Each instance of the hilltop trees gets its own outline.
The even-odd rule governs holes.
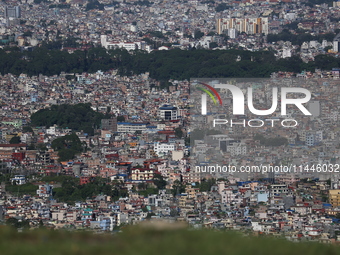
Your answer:
[[[3,74],[11,73],[17,75],[24,73],[31,75],[37,75],[41,74],[48,75],[60,74],[62,71],[70,73],[95,72],[98,70],[105,71],[112,69],[116,69],[120,75],[128,75],[139,74],[149,72],[151,78],[161,81],[163,84],[170,79],[182,80],[194,77],[224,78],[229,77],[269,77],[272,72],[281,71],[286,71],[301,72],[302,70],[313,71],[317,68],[328,69],[335,67],[339,67],[340,60],[332,56],[318,55],[313,62],[304,63],[298,56],[282,59],[276,59],[273,51],[259,51],[253,52],[233,49],[227,50],[207,50],[203,49],[189,50],[174,49],[167,51],[156,51],[149,53],[139,50],[132,52],[128,52],[123,49],[106,50],[100,47],[91,48],[83,51],[77,50],[71,53],[54,49],[49,49],[46,45],[36,49],[31,52],[21,52],[15,48],[0,49],[0,73]],[[309,35],[292,35],[288,30],[278,35],[268,35],[268,40],[273,42],[291,37],[298,43],[303,43]],[[197,38],[201,35],[197,30]],[[316,39],[321,39],[324,37],[320,37]]]
[[[10,139],[9,143],[12,144],[17,144],[21,143],[21,140],[19,136],[14,136]]]
[[[76,154],[80,153],[86,149],[86,144],[83,144],[75,133],[72,133],[72,134],[57,138],[57,139],[53,140],[51,147],[56,151],[58,151],[59,160],[62,161],[66,161],[74,158]]]
[[[67,104],[59,105],[54,105],[49,108],[42,109],[31,115],[31,126],[44,126],[49,127],[55,124],[63,128],[69,128],[75,131],[82,131],[91,135],[93,135],[94,131],[94,126],[99,126],[102,119],[106,117],[104,114],[95,111],[91,108],[91,104],[87,103],[78,103],[80,104],[72,105]]]

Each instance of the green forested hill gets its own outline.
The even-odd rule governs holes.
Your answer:
[[[295,56],[284,59],[276,59],[273,51],[261,51],[253,52],[242,50],[202,50],[198,49],[186,50],[177,49],[166,51],[155,51],[151,53],[136,51],[131,54],[124,50],[119,49],[106,51],[104,48],[94,48],[84,51],[78,50],[71,54],[65,51],[55,50],[51,50],[43,47],[35,49],[31,52],[21,52],[12,48],[4,50],[0,48],[0,73],[4,74],[11,73],[17,75],[24,73],[31,75],[37,75],[41,74],[48,75],[60,74],[62,72],[80,73],[85,72],[93,73],[99,70],[106,71],[112,69],[117,69],[120,75],[142,74],[140,73],[150,72],[150,77],[161,81],[165,81],[169,79],[176,79],[181,80],[196,77],[216,78],[227,77],[268,77],[272,72],[279,71],[301,72],[302,70],[313,71],[317,68],[325,70],[329,70],[334,67],[339,67],[340,59],[326,55],[320,55],[316,57],[314,62],[304,63],[299,57]],[[273,42],[277,39],[272,38]]]
[[[54,105],[49,108],[43,109],[40,110],[31,115],[31,126],[44,126],[49,127],[56,124],[60,127],[65,128],[69,128],[75,131],[83,131],[92,135],[94,131],[93,127],[95,126],[99,127],[101,120],[106,116],[103,114],[95,111],[91,108],[91,104],[87,103],[78,103],[80,104],[72,105],[65,104],[59,105]]]

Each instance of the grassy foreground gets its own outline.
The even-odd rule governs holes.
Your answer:
[[[309,242],[295,243],[280,239],[261,237],[244,237],[237,233],[231,232],[220,232],[209,230],[192,230],[173,228],[166,229],[162,228],[138,227],[126,227],[123,232],[116,235],[110,235],[94,234],[87,232],[74,232],[42,230],[37,230],[18,233],[14,230],[7,228],[0,228],[0,253],[5,255],[16,254],[32,254],[36,255],[43,254],[79,254],[84,255],[89,254],[102,255],[100,254],[141,255],[163,254],[161,255],[188,254],[200,255],[221,254],[235,255],[252,254],[285,255],[289,254],[294,255],[309,254],[307,255],[325,254],[329,255],[336,254],[340,254],[340,250],[338,246]]]

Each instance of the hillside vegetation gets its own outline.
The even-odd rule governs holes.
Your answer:
[[[3,74],[11,73],[15,75],[19,75],[23,73],[30,75],[54,75],[62,72],[71,73],[79,73],[86,72],[93,73],[99,70],[106,71],[113,69],[118,70],[118,74],[123,75],[142,74],[140,73],[150,72],[150,77],[160,81],[166,81],[169,79],[174,79],[181,80],[185,79],[207,77],[221,78],[230,77],[255,77],[259,78],[264,77],[269,77],[271,73],[279,71],[300,72],[304,70],[313,71],[317,68],[325,70],[330,70],[335,67],[339,67],[339,58],[327,55],[319,55],[315,57],[315,61],[304,63],[298,56],[282,59],[276,59],[273,50],[252,52],[240,49],[220,50],[204,50],[200,49],[184,50],[177,49],[166,51],[155,51],[149,54],[141,51],[136,51],[131,54],[124,50],[120,49],[106,51],[104,48],[92,48],[87,51],[82,51],[78,50],[73,53],[41,47],[36,49],[31,52],[21,52],[13,48],[7,49],[0,49],[0,73]],[[285,38],[286,34],[282,34],[282,38],[278,36],[271,36],[270,40],[274,41]]]
[[[243,237],[241,234],[233,232],[221,232],[209,230],[194,230],[178,229],[169,225],[167,231],[162,228],[130,227],[124,228],[122,232],[116,235],[102,234],[93,234],[86,232],[73,232],[38,230],[20,233],[7,228],[0,229],[0,248],[3,254],[52,254],[80,254],[84,255],[89,254],[117,254],[121,255],[130,254],[146,255],[161,254],[167,255],[182,254],[193,254],[198,255],[217,254],[240,255],[244,254],[293,255],[307,254],[311,255],[324,254],[330,255],[335,254],[340,254],[340,249],[334,245],[329,245],[311,242],[296,243],[276,238],[258,237]]]
[[[91,107],[91,103],[81,103],[73,105],[66,104],[58,105],[53,105],[49,108],[42,109],[38,111],[31,115],[31,126],[44,126],[49,127],[55,124],[62,128],[68,128],[74,131],[80,131],[82,130],[87,133],[93,136],[94,130],[93,126],[100,127],[101,119],[105,118],[104,114],[94,111]]]

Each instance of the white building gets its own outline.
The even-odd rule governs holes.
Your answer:
[[[292,21],[296,19],[297,15],[295,13],[289,12],[291,13],[286,13],[284,14],[284,18],[285,20],[289,20]]]
[[[151,51],[151,49],[149,45],[147,45],[145,41],[124,42],[107,41],[107,36],[105,35],[101,35],[101,46],[107,49],[115,49],[122,48],[128,50],[126,51],[137,50],[142,50]]]
[[[12,184],[16,183],[14,184],[18,185],[22,185],[26,183],[26,179],[24,175],[15,175],[14,178],[11,179]]]
[[[174,161],[180,160],[184,157],[184,153],[183,150],[179,150],[177,151],[172,151],[172,160],[176,160]]]
[[[51,135],[56,135],[56,127],[54,126],[52,126],[47,129],[46,130],[46,134]]]
[[[161,119],[168,120],[177,120],[178,118],[178,108],[170,105],[164,105],[158,109],[158,115]]]
[[[122,122],[118,122],[117,125],[117,131],[121,133],[133,133],[137,131],[142,132],[144,132],[147,128],[147,124],[145,123],[138,123]]]
[[[340,35],[339,33],[338,36],[337,34],[333,41],[333,51],[335,52],[339,52]]]
[[[154,145],[154,149],[155,153],[159,156],[166,155],[171,151],[173,151],[175,150],[175,146],[174,144],[170,144],[166,143],[155,142]]]
[[[287,47],[283,47],[282,52],[282,58],[288,58],[292,56],[291,48]]]
[[[47,198],[51,196],[52,196],[52,194],[53,186],[48,184],[42,184],[44,185],[39,185],[39,189],[37,190],[37,194],[39,197],[43,197]]]
[[[229,38],[234,39],[236,38],[237,34],[237,33],[236,29],[232,28],[228,29],[228,34]]]
[[[271,195],[274,196],[282,194],[288,194],[289,192],[288,186],[285,184],[274,184],[270,186],[271,190]]]
[[[314,134],[308,134],[306,137],[306,145],[309,146],[314,146],[315,144],[315,138]]]
[[[338,118],[339,114],[337,111],[332,111],[326,114],[326,116],[327,118],[333,121],[337,121],[339,117]]]
[[[240,155],[246,155],[247,153],[247,148],[245,144],[241,143],[234,143],[234,144],[227,146],[227,152],[230,152],[231,154],[231,156]]]

